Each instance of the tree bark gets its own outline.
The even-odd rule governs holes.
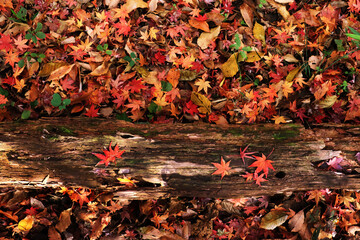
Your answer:
[[[322,189],[326,188],[356,190],[360,189],[360,176],[356,170],[358,166],[355,155],[360,149],[360,126],[344,124],[334,125],[319,125],[309,129],[297,124],[278,125],[270,124],[224,126],[196,123],[192,124],[136,124],[115,120],[80,118],[71,119],[57,118],[50,118],[33,121],[0,123],[0,187],[16,187],[33,188],[67,186],[80,187],[111,191],[120,198],[141,199],[182,196],[224,198],[236,198],[248,196],[257,196],[303,190]],[[261,187],[251,182],[246,182],[241,175],[254,170],[248,166],[254,161],[247,158],[244,165],[238,150],[250,144],[248,151],[266,155],[273,163],[275,170],[269,172],[268,181],[263,183]],[[103,147],[108,147],[111,141],[125,151],[123,158],[108,166],[96,165],[100,160],[91,153],[102,153]],[[347,167],[354,171],[347,174],[324,170],[314,167],[319,161],[329,159],[340,154],[346,159]],[[210,163],[219,163],[222,155],[226,161],[231,160],[231,172],[221,180],[219,175],[211,175],[217,169]],[[136,188],[127,188],[116,179],[125,176],[139,181]],[[42,181],[47,175],[49,180]]]

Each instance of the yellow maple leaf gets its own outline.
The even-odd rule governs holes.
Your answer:
[[[195,84],[196,86],[197,84],[198,88],[197,92],[200,92],[201,90],[205,90],[204,91],[207,95],[208,88],[211,88],[210,83],[209,81],[205,81],[205,79],[200,79],[196,81]]]
[[[277,116],[273,116],[272,120],[276,121],[275,122],[275,124],[286,123],[285,117],[283,116],[275,115]]]
[[[159,31],[159,30],[153,27],[151,27],[149,31],[149,35],[151,39],[155,39],[156,41],[157,38],[156,33],[160,32]]]
[[[288,94],[291,93],[295,92],[294,91],[292,88],[292,86],[293,82],[287,82],[285,81],[282,86],[281,88],[282,88],[283,93],[286,98],[288,98]]]

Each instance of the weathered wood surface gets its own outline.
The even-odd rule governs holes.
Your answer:
[[[360,149],[360,126],[350,125],[324,125],[306,129],[302,126],[294,124],[284,125],[265,124],[259,125],[238,125],[224,126],[194,123],[167,125],[134,124],[113,120],[80,118],[74,119],[51,118],[34,121],[0,123],[0,187],[27,187],[32,188],[66,186],[87,187],[114,191],[116,196],[123,198],[140,199],[176,196],[186,196],[232,198],[280,193],[292,191],[330,188],[360,190],[360,174],[342,174],[316,169],[311,162],[327,159],[341,152],[354,167],[358,166],[354,156]],[[274,149],[270,157],[276,172],[270,171],[268,181],[261,187],[246,181],[241,175],[247,170],[239,156],[239,148],[249,145],[249,151],[256,151],[267,155]],[[107,167],[94,165],[99,161],[92,153],[102,153],[102,147],[108,147],[110,142],[126,150],[122,159]],[[211,163],[220,161],[221,155],[227,160],[231,160],[232,174],[227,176],[221,181],[219,176],[210,174],[216,170]],[[139,187],[132,189],[125,189],[115,178],[125,176],[140,180]],[[41,183],[46,175],[50,177],[46,184]],[[246,162],[247,167],[251,160]]]

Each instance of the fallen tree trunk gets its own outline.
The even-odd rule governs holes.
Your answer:
[[[349,167],[354,169],[358,166],[354,156],[360,149],[360,126],[348,125],[323,125],[308,129],[296,124],[278,125],[271,124],[222,126],[196,123],[192,124],[135,124],[114,120],[79,118],[74,119],[51,118],[32,121],[0,123],[0,187],[20,187],[33,188],[66,186],[83,187],[114,192],[119,198],[142,199],[179,196],[231,198],[326,188],[356,190],[360,189],[360,176],[355,170],[348,174],[341,174],[331,171],[323,171],[315,168],[313,163],[341,154],[348,160]],[[248,166],[253,162],[247,158],[245,166],[239,155],[239,148],[249,145],[250,152],[269,154],[276,172],[270,171],[268,180],[260,187],[250,182],[246,182],[242,175],[249,170]],[[99,161],[92,153],[101,153],[103,148],[109,146],[109,142],[119,145],[120,149],[126,149],[122,159],[107,167],[94,165]],[[226,161],[231,160],[232,173],[221,180],[219,175],[210,175],[216,170],[211,162],[219,162],[222,155]],[[116,180],[124,175],[140,181],[137,188],[127,189]],[[49,180],[42,181],[47,175]]]

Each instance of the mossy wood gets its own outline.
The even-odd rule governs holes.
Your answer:
[[[87,187],[94,189],[112,191],[120,198],[137,199],[184,196],[201,197],[232,198],[306,190],[327,188],[356,190],[360,189],[360,174],[356,170],[358,166],[354,156],[360,149],[360,126],[350,125],[322,125],[307,129],[298,124],[277,125],[271,124],[222,126],[196,123],[192,124],[135,124],[114,120],[80,118],[74,119],[50,118],[44,119],[0,124],[0,187],[18,187],[35,188],[64,186]],[[250,144],[248,151],[270,155],[275,171],[270,171],[268,181],[260,187],[251,182],[246,182],[242,175],[251,170],[247,167],[254,161],[247,158],[244,166],[238,151]],[[330,158],[340,153],[346,158],[354,171],[350,174],[338,173],[315,168],[313,163]],[[111,142],[126,150],[122,159],[108,166],[96,165],[99,161],[92,153],[102,153],[102,149]],[[220,162],[221,155],[227,161],[231,160],[231,173],[220,180],[220,176],[211,174],[216,170],[211,162]],[[130,189],[120,184],[117,179],[124,176],[133,178],[139,181],[138,186]],[[49,177],[47,181],[42,180],[47,176]]]

